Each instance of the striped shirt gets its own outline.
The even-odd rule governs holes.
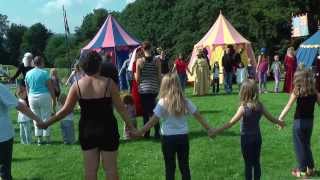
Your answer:
[[[140,69],[141,73],[141,75],[139,87],[139,93],[142,94],[146,94],[150,93],[153,94],[157,94],[159,91],[159,83],[160,85],[158,74],[158,69],[156,61],[156,58],[151,57],[147,57],[144,62],[142,68]]]

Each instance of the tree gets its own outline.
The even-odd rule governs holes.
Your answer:
[[[23,37],[22,50],[24,52],[30,51],[32,54],[36,56],[39,55],[43,55],[43,53],[46,47],[47,43],[47,41],[52,34],[44,25],[40,23],[35,23],[37,24],[32,25],[25,33]]]
[[[5,35],[8,29],[8,25],[9,21],[7,20],[7,16],[5,15],[0,14],[0,61],[1,59],[0,63],[3,64],[8,64],[8,53],[5,47]]]
[[[27,27],[26,27],[22,25],[19,25],[12,23],[6,33],[6,46],[9,53],[9,56],[8,63],[12,65],[18,65],[19,61],[19,59],[21,56],[21,46],[23,38],[24,33],[27,31]]]
[[[60,58],[61,59],[66,61],[66,57],[65,59],[66,53],[66,48],[65,37],[62,35],[54,35],[49,38],[45,51],[44,52],[44,53],[47,60],[52,65],[57,65],[56,62],[57,62],[56,60]],[[61,67],[59,63],[58,65]],[[66,64],[68,63],[67,61]]]

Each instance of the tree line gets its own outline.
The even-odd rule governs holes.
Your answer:
[[[9,24],[6,16],[0,14],[0,54],[1,64],[8,64],[17,65],[24,52],[29,51],[36,55],[43,55],[50,66],[65,67],[74,59],[79,57],[80,49],[86,45],[95,35],[109,14],[113,14],[119,22],[124,28],[138,39],[142,41],[147,40],[151,41],[154,46],[160,46],[167,50],[170,57],[174,57],[179,53],[187,55],[192,51],[193,45],[201,39],[213,24],[221,11],[237,30],[246,38],[252,42],[255,49],[266,47],[272,52],[276,51],[281,54],[285,54],[285,49],[289,46],[297,47],[305,38],[301,38],[291,39],[291,15],[308,12],[309,18],[310,35],[317,30],[317,23],[320,18],[320,2],[312,0],[204,0],[136,0],[134,3],[130,4],[121,12],[109,11],[105,9],[95,9],[84,17],[81,25],[75,29],[75,33],[71,35],[69,39],[70,49],[70,59],[66,60],[66,46],[64,34],[55,34],[49,31],[43,24],[39,23],[35,24],[30,27],[14,24]]]

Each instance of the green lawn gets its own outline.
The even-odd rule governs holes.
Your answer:
[[[16,135],[13,156],[13,169],[12,171],[14,179],[42,179],[46,180],[50,179],[55,180],[61,179],[72,180],[78,180],[83,179],[83,158],[78,144],[69,146],[62,144],[59,124],[53,125],[53,144],[44,146],[30,145],[20,145],[18,133],[19,131],[18,126],[15,124]],[[239,124],[214,139],[209,139],[198,123],[192,118],[190,118],[190,166],[193,179],[198,180],[244,179],[243,166],[244,164],[240,150]],[[287,119],[287,127],[283,130],[279,130],[272,124],[264,119],[262,120],[261,125],[263,140],[261,159],[262,169],[262,179],[269,180],[277,180],[292,179],[290,171],[296,164],[293,148],[291,127],[293,115],[291,111]],[[121,141],[119,153],[119,168],[121,179],[143,180],[164,179],[164,163],[159,142],[151,140],[140,140],[136,141]],[[188,88],[187,94],[196,105],[212,126],[219,126],[232,117],[238,106],[238,97],[236,94],[229,96],[220,95],[216,96],[192,97],[191,94],[192,89]],[[276,94],[270,93],[262,95],[261,100],[273,115],[278,116],[283,107],[287,103],[288,95],[284,94]],[[320,163],[319,144],[320,131],[318,123],[319,111],[317,108],[314,132],[312,140],[313,150],[316,164]],[[79,113],[77,110],[74,123],[78,125]],[[122,134],[122,122],[119,117],[119,130]],[[104,175],[101,168],[99,174],[100,179],[103,179]],[[16,113],[12,112],[11,116],[14,121],[16,120]],[[139,126],[141,127],[142,121],[139,117]],[[180,180],[180,176],[177,169],[177,176]],[[271,84],[269,86],[271,90]]]

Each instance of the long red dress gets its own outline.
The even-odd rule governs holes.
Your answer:
[[[320,91],[320,61],[319,57],[316,61],[316,88],[319,93]]]
[[[297,61],[295,57],[294,56],[292,57],[286,55],[284,60],[285,74],[285,79],[284,84],[283,91],[290,94],[293,89],[293,82],[294,74],[297,68]]]
[[[137,116],[141,116],[142,114],[142,108],[140,95],[138,89],[138,84],[135,78],[133,78],[132,84],[132,88],[131,95],[132,95],[136,110],[136,114]],[[132,70],[134,75],[136,72],[136,62],[134,62]]]

